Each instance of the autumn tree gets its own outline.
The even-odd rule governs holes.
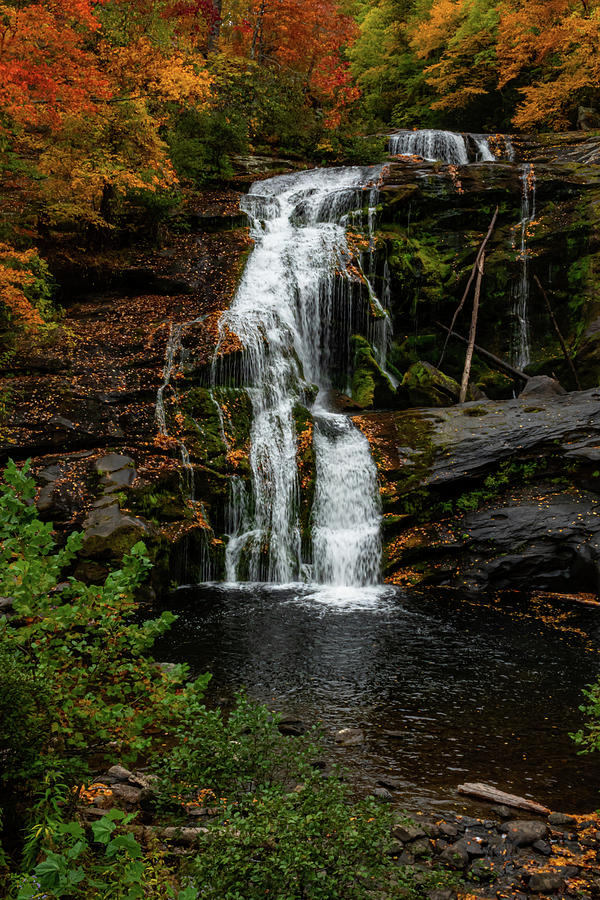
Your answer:
[[[517,83],[521,97],[512,122],[517,128],[528,129],[541,127],[559,129],[573,126],[578,105],[595,105],[600,97],[600,3],[596,0],[502,0],[499,8],[500,20],[498,35],[499,87]]]

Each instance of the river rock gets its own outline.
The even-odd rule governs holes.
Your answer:
[[[427,836],[423,828],[415,824],[396,823],[392,829],[392,835],[395,839],[405,843],[407,843]]]
[[[112,778],[122,782],[126,782],[133,777],[133,773],[129,770],[120,765],[114,765],[109,769],[107,774]]]
[[[553,826],[575,829],[577,826],[577,819],[571,816],[561,813],[556,812],[550,814],[547,819],[548,823]]]
[[[475,878],[477,881],[490,882],[494,880],[496,876],[496,868],[493,863],[489,860],[481,858],[476,858],[472,863],[470,869],[470,876]]]
[[[550,872],[534,873],[529,880],[528,885],[529,892],[540,894],[550,894],[562,890],[564,884],[564,880],[562,876],[558,874]]]
[[[393,796],[391,792],[384,787],[375,787],[372,792],[373,797],[380,801],[385,802],[393,802]]]
[[[466,848],[461,842],[457,843],[448,847],[441,853],[439,858],[442,863],[452,869],[461,870],[467,867],[469,861],[469,857]]]
[[[502,831],[506,833],[507,839],[516,847],[528,846],[542,839],[546,836],[548,830],[546,823],[530,820],[516,820],[505,823],[502,827]]]
[[[337,732],[334,738],[335,742],[336,743],[342,746],[357,746],[363,744],[365,739],[364,737],[364,733],[361,729],[348,727]]]

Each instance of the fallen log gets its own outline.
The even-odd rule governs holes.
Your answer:
[[[551,811],[546,807],[534,801],[504,792],[492,786],[481,783],[466,783],[457,787],[459,793],[475,797],[481,800],[501,805],[504,805],[542,815],[548,815]]]
[[[560,592],[540,591],[534,591],[531,597],[535,600],[543,600],[572,603],[582,605],[596,607],[600,607],[600,602],[595,595],[589,594],[573,594]]]
[[[522,380],[526,383],[530,380],[530,376],[512,366],[504,360],[474,343],[474,349],[477,353],[493,362],[496,366],[514,377]],[[448,337],[454,337],[463,343],[468,344],[468,339],[456,332],[451,330],[446,326],[441,323],[436,321],[434,324],[442,330],[448,333]]]

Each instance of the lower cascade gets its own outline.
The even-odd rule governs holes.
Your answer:
[[[212,385],[236,383],[246,388],[252,404],[250,464],[252,475],[251,488],[234,478],[230,500],[230,535],[226,556],[227,581],[287,583],[300,581],[339,586],[366,586],[378,583],[381,563],[381,513],[376,468],[366,439],[349,417],[335,411],[331,399],[336,373],[349,373],[350,335],[365,329],[383,366],[389,333],[389,319],[371,287],[368,269],[352,258],[345,233],[351,216],[372,233],[381,167],[318,170],[276,177],[253,185],[242,206],[251,219],[255,245],[233,302],[219,322],[220,338],[213,363]],[[309,541],[302,539],[301,498],[295,413],[299,406],[309,410],[314,424],[313,446],[316,474]],[[242,342],[241,363],[231,365],[219,348],[231,332]],[[376,307],[375,326],[368,311]]]

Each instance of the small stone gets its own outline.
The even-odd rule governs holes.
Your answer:
[[[507,839],[516,847],[521,847],[530,845],[546,836],[547,830],[546,824],[542,822],[526,820],[513,820],[503,825],[502,829],[507,835]]]
[[[406,843],[422,838],[426,837],[426,833],[420,826],[413,824],[407,824],[397,823],[392,829],[392,836],[397,840]]]
[[[494,881],[496,877],[496,872],[493,864],[490,860],[484,859],[475,859],[471,865],[470,876],[480,881],[489,882]]]
[[[337,732],[334,738],[335,742],[336,743],[342,746],[356,746],[364,743],[364,734],[362,730],[357,728],[344,728]]]
[[[532,849],[544,856],[550,856],[552,851],[551,852],[551,847],[546,841],[538,840],[532,844]]]
[[[458,828],[454,825],[447,823],[443,823],[439,826],[439,830],[441,834],[447,837],[456,837],[458,834]]]
[[[107,774],[112,777],[119,781],[127,781],[132,777],[133,773],[130,771],[119,765],[114,765],[109,769]]]
[[[548,824],[555,826],[569,828],[577,828],[577,821],[574,817],[561,813],[553,813],[548,816]]]
[[[484,856],[486,852],[482,842],[474,839],[469,839],[463,838],[459,843],[465,850],[470,858],[476,858]],[[457,844],[454,845],[456,848]]]
[[[445,865],[456,870],[462,870],[468,865],[469,859],[468,854],[464,846],[461,845],[461,841],[455,844],[446,848],[439,857],[441,862]]]
[[[428,838],[422,838],[415,841],[410,844],[410,851],[416,859],[417,858],[427,856],[432,853],[432,845]]]
[[[401,856],[404,851],[404,847],[402,843],[398,841],[394,841],[390,846],[387,852],[386,856],[393,858],[397,858]]]
[[[562,876],[552,873],[535,873],[530,878],[528,886],[531,893],[548,894],[556,892],[562,889],[564,885],[564,881]]]
[[[512,818],[513,813],[507,806],[503,805],[496,805],[492,807],[492,812],[494,812],[500,819],[505,820]]]
[[[129,784],[119,783],[113,786],[112,791],[113,797],[117,800],[121,801],[128,805],[135,806],[139,805],[142,794],[142,790]]]
[[[427,900],[453,900],[457,896],[456,892],[449,889],[435,889],[427,894]]]
[[[393,796],[390,791],[383,787],[376,787],[372,792],[372,796],[378,800],[382,802],[393,802]]]

